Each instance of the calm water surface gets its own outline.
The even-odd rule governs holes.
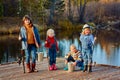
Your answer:
[[[116,66],[120,66],[120,38],[117,36],[120,35],[120,33],[117,33],[113,31],[100,31],[98,32],[97,33],[97,40],[94,46],[93,57],[93,61],[100,64],[104,64]],[[21,46],[20,45],[20,41],[18,41],[18,35],[3,35],[5,36],[0,36],[0,63],[5,63],[15,61],[17,61],[17,58],[20,54],[20,50]],[[58,41],[60,51],[58,52],[60,53],[56,55],[59,57],[64,57],[64,56],[68,51],[69,53],[69,47],[71,44],[75,44],[77,48],[77,49],[81,50],[81,44],[79,40],[79,31],[74,31],[69,30],[65,31],[55,31],[56,33],[56,37]],[[44,52],[44,56],[46,56],[46,50],[44,46],[45,37],[45,33],[43,32],[42,34],[40,31],[41,37],[42,47],[39,49],[37,50],[40,51]]]

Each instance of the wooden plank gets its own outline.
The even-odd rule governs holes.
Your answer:
[[[120,69],[116,67],[112,67],[107,65],[98,65],[97,63],[95,67],[93,67],[93,72],[89,73],[87,73],[77,70],[73,72],[69,73],[69,72],[63,70],[64,66],[64,59],[58,58],[57,60],[57,64],[58,70],[52,71],[48,71],[47,68],[47,61],[45,58],[42,62],[38,62],[37,60],[37,64],[36,68],[40,71],[39,72],[29,73],[25,73],[24,75],[22,68],[22,64],[20,67],[17,63],[5,65],[0,65],[0,80],[120,80]]]

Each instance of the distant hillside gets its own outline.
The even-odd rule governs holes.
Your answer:
[[[120,0],[100,0],[101,3],[105,3],[116,2],[120,2]]]

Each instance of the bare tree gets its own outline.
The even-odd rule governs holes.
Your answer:
[[[80,23],[84,23],[85,22],[84,19],[85,10],[87,2],[87,0],[80,0],[80,6],[79,4],[78,9],[79,19]]]

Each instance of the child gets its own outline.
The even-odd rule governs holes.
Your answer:
[[[69,62],[73,62],[73,66],[77,66],[81,68],[81,71],[83,67],[83,63],[82,54],[80,53],[81,52],[77,50],[74,44],[73,43],[70,47],[70,52],[65,56],[65,60],[66,68],[65,66],[64,70],[68,70],[67,62],[68,63]]]
[[[80,40],[82,44],[82,51],[84,63],[84,68],[83,72],[88,71],[88,72],[92,72],[92,54],[93,52],[92,47],[96,38],[93,37],[91,29],[89,25],[87,24],[86,23],[83,27],[83,30],[80,37]]]
[[[38,47],[39,49],[40,45],[40,36],[38,30],[33,24],[30,17],[27,15],[24,16],[22,22],[23,20],[23,25],[20,29],[19,40],[21,40],[22,45],[22,49],[25,53],[26,59],[26,63],[27,71],[28,73],[32,72],[36,72],[38,70],[35,69],[36,65],[36,52]],[[30,54],[32,57],[32,61],[30,65],[30,62]]]
[[[55,64],[56,64],[56,54],[58,50],[58,46],[55,36],[54,30],[52,29],[48,29],[47,33],[47,37],[45,43],[45,47],[48,48],[49,64],[50,65],[49,70],[57,70],[57,68]]]

